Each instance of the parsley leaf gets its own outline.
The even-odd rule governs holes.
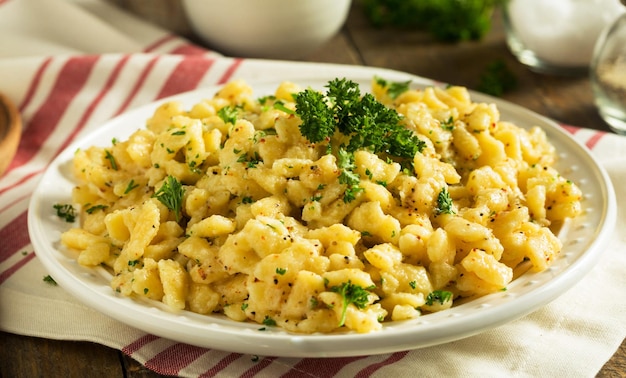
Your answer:
[[[53,286],[57,286],[57,283],[52,276],[48,275],[47,275],[43,277],[43,281]]]
[[[453,207],[453,203],[449,193],[447,187],[443,187],[439,193],[437,199],[437,206],[435,209],[435,214],[456,214]]]
[[[118,166],[116,161],[114,157],[109,150],[105,150],[105,157],[110,163],[112,169],[117,171],[118,170]]]
[[[273,104],[273,108],[284,112],[291,115],[295,114],[295,111],[286,107],[282,101],[277,101]]]
[[[65,220],[65,221],[69,223],[73,223],[75,221],[76,215],[76,211],[72,205],[68,204],[57,204],[53,205],[53,207],[56,211],[57,216]]]
[[[426,301],[425,304],[430,306],[434,304],[436,302],[440,302],[438,303],[443,304],[448,301],[452,299],[452,292],[448,291],[440,290],[435,290],[427,295]]]
[[[448,131],[452,131],[454,128],[454,120],[452,116],[451,115],[448,119],[440,122],[440,127],[444,130]]]
[[[169,209],[174,212],[177,223],[180,219],[182,210],[182,205],[184,190],[181,183],[177,179],[172,176],[167,176],[167,177],[160,189],[152,196],[156,198]]]
[[[347,309],[350,304],[354,305],[359,309],[364,309],[369,302],[369,298],[370,292],[361,286],[352,284],[350,280],[338,286],[334,286],[330,288],[330,291],[340,294],[343,300],[342,313],[339,328],[345,324]]]
[[[267,326],[276,326],[277,324],[275,320],[270,317],[266,315],[262,323]]]
[[[340,184],[345,184],[347,187],[344,193],[343,202],[348,203],[355,199],[358,193],[365,190],[359,186],[360,182],[360,177],[358,173],[354,172],[356,166],[354,162],[354,154],[342,148],[340,148],[338,152],[338,167],[342,170],[338,179]]]
[[[334,118],[334,111],[328,106],[325,95],[310,88],[293,95],[296,105],[296,114],[300,116],[302,122],[300,126],[300,130],[303,136],[313,143],[317,143],[325,140],[333,135],[336,126]]]
[[[134,179],[131,179],[126,188],[124,192],[124,194],[128,194],[131,191],[139,186],[139,184],[136,184],[134,181]]]
[[[101,205],[95,205],[90,207],[85,210],[87,212],[85,213],[91,214],[98,210],[104,210],[109,207],[108,206],[100,204]]]
[[[401,94],[407,91],[411,82],[412,81],[398,82],[391,82],[379,77],[375,77],[376,82],[382,87],[386,89],[388,94],[391,99],[395,99]]]
[[[220,108],[217,113],[217,114],[224,122],[226,124],[230,123],[234,125],[236,122],[238,114],[238,110],[236,107],[232,106],[226,106],[221,108]]]

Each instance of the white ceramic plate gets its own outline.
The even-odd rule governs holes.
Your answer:
[[[585,148],[575,141],[555,123],[525,109],[500,100],[473,93],[474,101],[496,102],[503,118],[523,127],[542,126],[559,152],[560,161],[557,167],[564,175],[579,185],[584,194],[584,215],[574,220],[567,231],[561,233],[564,246],[562,253],[548,270],[540,273],[527,273],[510,284],[507,291],[486,296],[438,313],[429,314],[410,321],[387,323],[381,331],[365,334],[348,333],[336,334],[294,335],[268,326],[263,332],[260,325],[232,321],[222,316],[208,316],[185,312],[173,313],[157,302],[135,300],[116,294],[109,286],[110,274],[101,268],[89,269],[76,264],[75,254],[61,246],[60,234],[70,226],[55,215],[53,204],[71,202],[71,191],[74,184],[70,167],[75,149],[95,145],[108,146],[112,138],[125,139],[151,115],[157,104],[141,107],[108,122],[91,135],[66,149],[49,166],[32,197],[28,217],[29,232],[36,254],[56,281],[79,300],[99,311],[124,323],[155,335],[198,346],[248,354],[293,357],[334,357],[379,354],[430,346],[464,338],[501,325],[531,312],[553,300],[581,279],[596,263],[613,228],[616,217],[615,197],[607,175]],[[214,94],[218,88],[214,87],[174,96],[187,106]],[[385,78],[392,80],[414,79],[416,85],[433,85],[430,81],[405,75],[384,72]],[[289,79],[303,86],[309,85],[321,89],[332,77],[325,79]],[[257,96],[272,94],[279,83],[253,84]],[[352,79],[360,84],[363,91],[370,90],[371,75],[357,73]]]

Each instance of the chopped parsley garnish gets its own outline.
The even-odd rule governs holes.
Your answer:
[[[342,315],[339,323],[339,327],[343,326],[345,323],[348,305],[353,304],[359,309],[364,309],[369,302],[369,298],[370,292],[361,286],[352,284],[350,280],[338,286],[334,286],[330,288],[330,291],[340,294],[343,300]]]
[[[452,299],[452,292],[448,291],[440,290],[435,290],[427,295],[426,301],[425,304],[430,306],[437,302],[440,304],[443,304],[448,301]]]
[[[56,211],[57,216],[63,219],[67,222],[69,223],[73,223],[75,221],[76,217],[76,211],[72,205],[68,204],[57,204],[53,205],[53,207]]]
[[[238,110],[236,107],[230,106],[225,106],[218,110],[217,114],[226,124],[230,123],[234,125],[236,122],[238,114]]]
[[[409,286],[413,289],[417,288],[416,287],[416,281],[411,281],[410,283],[409,281]]]
[[[287,269],[283,268],[276,268],[276,273],[280,275],[284,275],[286,273]]]
[[[359,192],[365,190],[359,186],[360,180],[359,174],[353,171],[356,167],[354,160],[354,154],[349,152],[342,148],[340,148],[338,152],[338,166],[341,170],[341,173],[338,179],[340,184],[345,184],[347,187],[344,193],[343,202],[348,203],[354,200]]]
[[[317,307],[319,303],[317,299],[318,298],[312,297],[311,297],[309,301],[311,308],[313,308]]]
[[[111,167],[114,170],[118,170],[118,166],[116,161],[114,157],[109,150],[105,150],[105,157],[108,161],[109,160]]]
[[[124,194],[127,194],[134,189],[140,186],[138,185],[140,184],[136,184],[132,178],[131,180],[128,184],[124,192]]]
[[[288,114],[296,114],[295,111],[286,107],[283,102],[279,101],[277,101],[273,104],[273,108],[284,112]]]
[[[310,198],[311,203],[312,202],[318,202],[322,200],[323,198],[323,196],[321,195],[315,195]]]
[[[451,115],[448,119],[440,122],[440,125],[442,129],[448,131],[452,131],[454,128],[454,120],[452,116]]]
[[[129,261],[128,262],[128,266],[134,267],[135,266],[140,263],[140,260],[131,260]]]
[[[107,208],[109,206],[103,205],[95,205],[90,207],[89,206],[86,210],[85,209],[86,213],[91,214],[98,210],[103,210]]]
[[[177,223],[182,215],[182,204],[184,192],[182,185],[177,179],[172,176],[167,176],[166,180],[157,192],[152,196],[156,198],[170,210],[174,212]]]
[[[437,206],[435,209],[435,214],[455,214],[453,207],[453,203],[449,193],[447,187],[443,187],[439,193],[437,199]]]
[[[262,160],[260,156],[257,152],[255,152],[253,157],[249,157],[245,154],[240,155],[237,160],[237,162],[242,163],[246,163],[246,167],[249,168],[255,168]]]
[[[408,91],[411,81],[399,82],[391,82],[379,77],[375,77],[376,82],[382,87],[386,89],[388,94],[391,99],[395,99],[401,94]]]
[[[254,202],[254,199],[253,198],[249,196],[246,196],[242,198],[242,203],[245,204],[250,204]]]
[[[264,138],[271,135],[277,135],[277,131],[273,128],[267,128],[269,129],[261,130],[257,130],[254,135],[252,139],[255,144],[264,141]]]
[[[173,136],[179,136],[184,135],[187,133],[183,130],[179,130],[181,131],[176,131],[171,134]]]
[[[261,105],[265,105],[268,101],[272,100],[272,101],[276,99],[277,98],[273,95],[266,95],[268,96],[263,96],[259,98],[258,97],[258,101]]]
[[[262,323],[267,326],[276,326],[277,324],[275,320],[268,316],[265,316],[265,317]]]
[[[53,286],[57,286],[57,282],[49,275],[47,275],[43,277],[43,281]]]

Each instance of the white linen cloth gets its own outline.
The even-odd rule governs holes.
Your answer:
[[[24,119],[23,139],[17,154],[8,171],[0,180],[0,330],[17,334],[67,340],[86,340],[106,345],[120,350],[158,373],[190,377],[206,376],[313,377],[344,376],[381,377],[385,376],[410,377],[416,376],[521,377],[549,376],[592,377],[616,351],[626,334],[626,239],[620,232],[626,225],[626,138],[588,129],[571,128],[576,139],[588,145],[613,180],[618,201],[618,223],[605,254],[590,273],[574,287],[546,306],[520,319],[470,338],[433,347],[384,355],[329,359],[268,357],[257,360],[251,356],[196,347],[150,335],[120,323],[81,304],[61,288],[45,284],[42,278],[48,274],[35,255],[28,237],[26,213],[30,196],[47,164],[70,142],[91,132],[108,119],[127,110],[165,96],[234,79],[278,81],[291,77],[323,77],[348,75],[355,70],[376,74],[382,71],[375,68],[225,58],[192,45],[186,41],[97,0],[0,0],[0,90],[17,104]]]

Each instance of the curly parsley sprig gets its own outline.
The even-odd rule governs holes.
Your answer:
[[[307,89],[293,95],[296,105],[296,113],[301,119],[300,131],[311,143],[316,143],[330,139],[337,131],[351,138],[346,147],[349,152],[353,152],[359,149],[366,149],[374,153],[385,153],[393,157],[411,159],[425,147],[425,142],[418,138],[416,134],[401,124],[401,116],[394,110],[377,101],[373,95],[369,93],[362,95],[357,83],[344,78],[331,80],[326,86],[327,90],[325,94],[311,89]]]
[[[364,288],[349,281],[345,282],[340,285],[331,287],[330,291],[337,293],[342,297],[343,303],[341,318],[339,324],[339,328],[345,324],[348,306],[351,304],[355,305],[359,309],[365,309],[370,301],[369,297],[371,293],[366,289],[373,289],[371,288]]]
[[[357,83],[344,78],[329,81],[326,86],[327,91],[323,93],[309,88],[293,95],[296,106],[295,114],[301,118],[300,133],[312,143],[317,143],[330,140],[337,132],[347,137],[347,142],[337,150],[338,165],[342,172],[339,181],[347,186],[343,202],[351,202],[362,189],[359,185],[360,178],[353,170],[353,153],[361,149],[399,160],[401,164],[411,165],[414,156],[425,148],[425,142],[402,124],[400,115],[394,110],[385,106],[369,93],[362,95]],[[333,150],[328,143],[329,153]],[[394,90],[403,91],[402,87]]]

